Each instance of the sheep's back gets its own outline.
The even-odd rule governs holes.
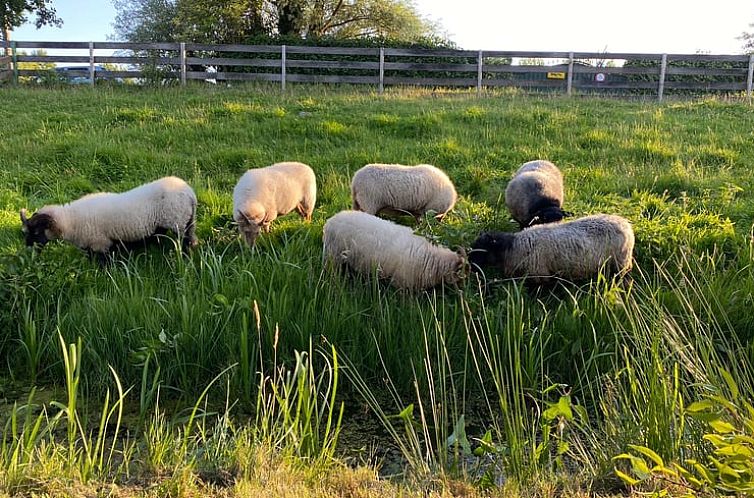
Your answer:
[[[233,197],[234,201],[234,213],[242,211],[249,202],[259,202],[267,209],[286,213],[292,211],[302,199],[306,193],[315,188],[316,182],[313,170],[303,163],[289,162],[285,163],[278,163],[267,167],[248,170],[239,180],[234,189]]]
[[[166,177],[121,193],[113,193],[105,192],[87,195],[64,206],[71,214],[76,224],[75,230],[84,238],[88,238],[89,234],[101,234],[113,240],[131,241],[150,236],[158,226],[174,229],[183,229],[193,214],[196,203],[196,197],[190,186],[184,181],[176,177]]]
[[[528,224],[534,214],[535,207],[544,199],[552,200],[561,208],[564,197],[564,191],[561,171],[551,163],[544,161],[533,161],[521,167],[508,184],[505,191],[505,197],[506,205],[515,220],[523,224]]]
[[[630,269],[634,243],[634,235],[630,222],[621,217],[612,215],[594,215],[563,223],[539,225],[528,228],[517,234],[514,244],[514,251],[520,255],[519,260],[512,262],[513,272],[516,276],[528,275],[535,276],[559,275],[564,278],[575,279],[591,278],[605,263],[609,265],[608,269],[616,272]]]
[[[387,207],[414,212],[423,210],[436,195],[444,190],[450,190],[449,197],[455,198],[455,190],[452,183],[446,174],[434,166],[428,165],[409,166],[393,164],[369,164],[358,170],[352,178],[352,191],[355,195],[366,196],[375,204],[380,204],[377,208]],[[358,199],[361,204],[363,199]]]
[[[323,241],[325,256],[341,264],[345,263],[358,272],[368,274],[376,268],[380,270],[381,276],[391,279],[395,286],[410,289],[422,288],[439,283],[441,275],[427,274],[429,261],[443,257],[444,251],[455,256],[450,250],[434,246],[427,240],[413,233],[411,229],[363,212],[353,211],[345,211],[335,215],[325,223]]]

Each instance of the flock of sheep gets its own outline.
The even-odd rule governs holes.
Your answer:
[[[366,274],[374,271],[398,288],[417,290],[430,288],[442,284],[456,284],[465,277],[467,265],[480,269],[489,266],[497,267],[505,277],[527,277],[537,284],[555,279],[578,280],[591,278],[601,271],[625,275],[631,268],[634,236],[631,224],[619,216],[600,214],[563,222],[571,214],[562,210],[564,194],[562,173],[552,162],[540,160],[526,163],[516,173],[505,190],[505,204],[522,229],[516,233],[490,232],[481,234],[472,245],[468,257],[464,248],[456,252],[432,243],[409,228],[378,217],[382,213],[408,213],[418,220],[429,212],[441,220],[455,205],[457,194],[453,183],[445,173],[431,165],[406,166],[383,164],[368,164],[354,174],[351,185],[353,210],[339,212],[326,221],[323,234],[323,257],[325,262]],[[122,193],[99,193],[87,195],[68,204],[45,206],[29,218],[24,208],[20,214],[27,245],[43,245],[53,239],[63,239],[105,260],[115,245],[137,241],[172,231],[178,235],[185,251],[196,245],[195,222],[197,199],[191,187],[178,177],[166,177]],[[301,162],[282,162],[267,167],[248,170],[239,180],[233,192],[233,217],[247,243],[253,246],[261,231],[269,232],[272,221],[295,210],[307,221],[311,220],[316,201],[316,180],[313,170]]]

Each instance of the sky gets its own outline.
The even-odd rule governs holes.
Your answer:
[[[422,15],[440,23],[454,41],[463,49],[482,50],[581,51],[606,52],[688,53],[741,54],[742,41],[737,39],[743,31],[754,31],[748,24],[754,23],[754,2],[750,0],[718,0],[713,2],[696,0],[635,0],[624,2],[605,0],[462,0],[414,0],[414,4]],[[111,0],[52,0],[64,24],[61,29],[46,27],[38,30],[30,23],[15,30],[11,36],[17,40],[36,41],[106,41],[113,32],[112,23],[116,14]]]

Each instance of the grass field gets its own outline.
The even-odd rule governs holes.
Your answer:
[[[299,86],[282,95],[273,87],[241,86],[232,88],[3,88],[0,124],[0,356],[4,360],[0,420],[6,421],[0,455],[0,497],[3,493],[191,495],[366,496],[403,494],[544,496],[624,492],[611,459],[636,445],[652,449],[665,463],[707,458],[716,447],[703,437],[710,422],[731,424],[725,435],[754,436],[747,405],[754,385],[754,307],[751,230],[754,217],[754,114],[747,104],[712,100],[653,103],[493,94],[478,98],[469,94],[395,91],[385,95]],[[560,165],[566,181],[566,208],[578,216],[602,212],[620,214],[635,224],[636,244],[633,284],[623,286],[604,279],[537,292],[520,282],[471,277],[462,287],[409,295],[372,280],[339,277],[322,271],[321,230],[326,218],[350,206],[349,175],[368,162],[435,163],[451,176],[462,198],[443,223],[424,222],[417,231],[449,247],[468,246],[483,229],[515,230],[501,198],[508,178],[521,163],[538,157]],[[198,193],[198,249],[182,258],[170,243],[122,254],[105,269],[69,244],[53,243],[38,254],[23,247],[18,210],[65,202],[95,191],[122,191],[165,175],[184,177]],[[277,220],[252,251],[243,245],[232,222],[232,188],[244,170],[285,160],[309,163],[318,175],[318,204],[311,225],[294,215]],[[688,476],[639,482],[635,489],[694,486]],[[713,409],[692,403],[712,396],[730,403],[706,418],[693,416]],[[403,479],[376,479],[376,467],[383,475],[399,472]]]

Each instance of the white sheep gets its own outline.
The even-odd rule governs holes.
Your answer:
[[[393,286],[403,289],[416,290],[431,288],[442,283],[455,284],[462,278],[465,265],[465,257],[446,248],[434,245],[426,239],[413,233],[411,229],[363,212],[353,211],[341,211],[326,221],[324,226],[323,247],[323,260],[340,266],[344,265],[362,274],[369,274],[376,269],[380,277],[388,279]]]
[[[169,229],[178,235],[185,250],[196,245],[195,226],[195,216],[197,201],[195,193],[185,181],[176,177],[165,177],[122,193],[98,193],[86,195],[68,204],[44,206],[28,219],[25,208],[19,211],[27,246],[38,244],[44,246],[49,240],[62,239],[82,249],[88,250],[102,257],[110,251],[114,244],[141,241],[154,235],[165,234]]]
[[[241,233],[249,245],[253,246],[261,230],[269,233],[271,222],[278,217],[289,213],[295,209],[307,221],[311,221],[316,199],[316,181],[314,172],[308,165],[297,162],[280,162],[267,167],[248,170],[240,179],[234,189],[233,196],[233,216],[239,227]]]
[[[354,174],[351,185],[353,209],[375,215],[385,211],[413,215],[418,221],[427,212],[432,210],[440,221],[453,207],[457,199],[457,194],[453,183],[445,173],[436,167],[425,164],[414,166],[407,166],[395,164],[368,164],[360,169]]]
[[[562,172],[552,163],[544,160],[534,160],[526,163],[519,168],[507,186],[505,192],[505,202],[512,216],[522,228],[538,224],[557,222],[571,214],[562,210],[564,195]]]
[[[600,214],[565,222],[533,226],[516,233],[491,232],[482,234],[473,244],[468,260],[479,268],[489,265],[499,267],[505,277],[529,277],[535,283],[545,283],[555,278],[577,281],[592,278],[601,270],[624,275],[630,271],[635,238],[630,222],[620,216]]]

